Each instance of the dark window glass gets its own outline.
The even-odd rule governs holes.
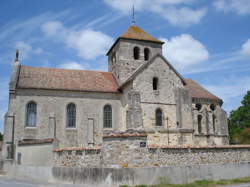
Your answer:
[[[147,48],[145,48],[144,51],[144,59],[145,61],[149,60],[150,54],[150,50]]]
[[[37,107],[36,103],[32,102],[31,102],[27,104],[26,111],[26,126],[31,127],[35,127],[36,125],[36,119],[37,111]]]
[[[158,78],[154,77],[153,80],[153,90],[157,90],[158,88]]]
[[[194,106],[196,106],[197,110],[201,110],[202,106],[200,103],[198,103]]]
[[[67,108],[67,127],[76,127],[76,108],[75,104],[72,103],[68,105]]]
[[[216,108],[217,107],[213,104],[212,105],[211,103],[210,108],[213,112]]]
[[[104,122],[103,120],[104,125],[103,123],[104,128],[112,128],[112,107],[109,105],[105,105],[104,109],[103,118]]]
[[[162,126],[162,110],[161,109],[157,109],[155,114],[156,116],[156,126]]]
[[[216,129],[215,120],[216,120],[216,116],[214,115],[212,115],[212,118],[213,130],[215,134]]]
[[[198,132],[201,133],[202,133],[202,116],[200,115],[198,115],[197,119],[198,117],[197,121],[198,119]]]
[[[139,59],[140,55],[140,51],[139,47],[134,47],[134,51],[133,49],[134,55],[134,59],[137,60]]]

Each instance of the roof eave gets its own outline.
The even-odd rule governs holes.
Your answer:
[[[108,56],[110,52],[111,52],[114,47],[118,42],[120,39],[131,40],[141,41],[145,41],[155,43],[157,43],[162,45],[166,42],[160,41],[155,41],[149,40],[137,39],[122,37],[118,37],[114,43],[106,54]]]

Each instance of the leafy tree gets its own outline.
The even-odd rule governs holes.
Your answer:
[[[250,143],[250,91],[248,91],[246,95],[244,97],[241,103],[242,105],[236,110],[231,111],[229,118],[229,126],[230,142],[234,144],[236,143],[247,144],[245,143]]]
[[[0,141],[3,141],[3,135],[0,131]]]

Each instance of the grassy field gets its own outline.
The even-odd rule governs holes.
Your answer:
[[[132,187],[215,187],[219,186],[235,184],[248,183],[250,182],[250,177],[246,177],[248,178],[233,179],[229,180],[211,181],[206,180],[198,181],[192,183],[186,184],[168,184],[165,180],[161,179],[159,181],[161,182],[157,185],[137,185]],[[131,187],[133,186],[122,185],[119,187]]]

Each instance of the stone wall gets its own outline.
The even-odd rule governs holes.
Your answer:
[[[76,166],[84,167],[89,167],[87,168],[96,167],[100,167],[101,165],[101,153],[99,148],[71,148],[69,149],[58,149],[54,150],[55,154],[54,161],[55,159],[55,165],[62,166],[78,167]]]
[[[162,147],[146,146],[146,137],[143,135],[132,136],[124,135],[122,136],[110,136],[104,137],[103,144],[101,150],[93,152],[89,154],[84,150],[83,155],[79,156],[76,155],[76,150],[74,153],[65,151],[55,153],[55,162],[57,166],[77,166],[100,167],[123,168],[137,168],[154,167],[179,166],[209,164],[222,164],[231,163],[250,162],[250,146],[225,146],[217,147],[213,146],[207,147],[188,147],[182,146]]]

